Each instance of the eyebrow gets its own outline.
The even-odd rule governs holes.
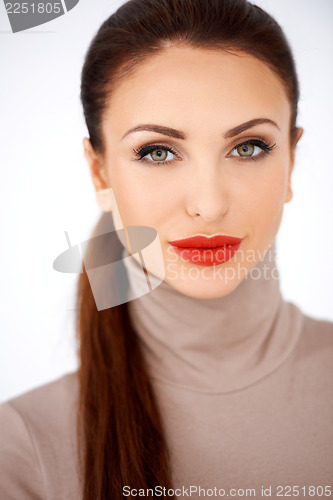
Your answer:
[[[184,133],[175,129],[169,127],[156,125],[152,124],[142,124],[144,125],[139,125],[129,130],[122,136],[121,140],[125,137],[131,133],[141,131],[150,131],[158,133],[175,138],[180,139],[186,139],[186,137]]]
[[[225,139],[228,139],[234,137],[239,134],[251,128],[261,124],[266,124],[264,123],[270,124],[274,126],[279,130],[280,130],[276,122],[270,119],[266,118],[257,118],[248,121],[229,130],[224,136]]]
[[[131,133],[142,131],[149,131],[157,133],[178,139],[185,140],[186,136],[183,132],[169,127],[152,124],[144,124],[133,127],[129,130],[122,136],[121,140]],[[227,131],[224,135],[224,139],[229,139],[249,129],[258,125],[267,123],[274,126],[280,130],[276,122],[270,119],[266,118],[257,118],[248,121],[233,128]]]

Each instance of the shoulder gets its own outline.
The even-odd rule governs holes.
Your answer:
[[[291,358],[291,360],[297,369],[300,378],[304,387],[313,388],[313,391],[324,397],[328,397],[332,390],[333,370],[332,357],[333,359],[333,323],[329,321],[318,319],[302,314],[302,327],[298,342]]]
[[[303,355],[310,355],[313,357],[317,357],[331,359],[333,348],[333,323],[327,320],[317,319],[303,314],[302,333],[300,339],[299,347],[302,351]]]
[[[62,425],[75,410],[78,394],[78,379],[77,372],[71,372],[55,380],[28,391],[5,402],[9,405],[25,418],[30,424],[34,428],[42,430],[45,425],[50,431],[50,426],[55,427]]]
[[[8,500],[20,498],[31,499],[50,499],[63,497],[57,483],[61,481],[67,498],[76,498],[67,492],[77,490],[76,433],[76,407],[78,396],[78,387],[77,372],[67,374],[56,380],[34,389],[0,404],[0,472],[2,479],[0,483],[0,499]],[[56,489],[56,495],[52,496]]]

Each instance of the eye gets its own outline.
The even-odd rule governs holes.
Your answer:
[[[276,145],[276,144],[270,146],[265,142],[261,140],[257,139],[253,139],[244,142],[235,146],[228,156],[231,156],[243,158],[250,158],[255,159],[255,157],[262,156],[269,153]]]
[[[260,149],[259,147],[249,143],[250,144],[245,144],[238,146],[235,148],[239,156],[247,157],[256,154],[260,153]]]
[[[171,152],[164,149],[156,149],[147,155],[149,156],[155,161],[166,161],[168,157],[170,158],[169,156],[172,155],[172,153]]]
[[[176,158],[176,152],[172,148],[168,146],[154,145],[150,145],[135,149],[133,151],[138,158],[137,160],[152,163],[169,163],[173,162]]]

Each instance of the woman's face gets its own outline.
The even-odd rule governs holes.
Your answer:
[[[112,188],[124,226],[151,226],[158,232],[164,263],[165,281],[184,294],[205,298],[223,296],[233,291],[262,257],[274,240],[280,224],[284,205],[291,197],[290,177],[293,165],[295,144],[301,134],[300,128],[293,145],[290,140],[291,107],[281,83],[267,65],[252,56],[244,54],[232,55],[221,51],[174,46],[148,59],[114,90],[106,108],[102,125],[105,153],[103,157],[94,154],[88,140],[83,140],[96,190]],[[177,252],[170,242],[197,235],[222,235],[240,238],[241,243],[228,253],[223,246],[218,252],[205,253],[183,250]],[[153,257],[145,266],[158,276]]]

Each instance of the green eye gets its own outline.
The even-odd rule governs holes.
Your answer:
[[[155,149],[150,153],[151,157],[154,161],[163,161],[167,158],[168,154],[168,152],[167,150],[159,149]]]
[[[177,159],[177,154],[171,147],[156,144],[152,145],[148,145],[137,149],[133,149],[133,153],[138,157],[138,160],[151,165],[159,163],[162,165],[171,164]]]
[[[227,157],[237,157],[243,159],[249,159],[253,160],[258,159],[268,154],[276,147],[275,142],[273,145],[269,145],[261,139],[250,139],[252,140],[245,141],[235,146],[231,152]]]
[[[237,147],[236,150],[239,155],[239,156],[246,157],[252,156],[254,152],[255,148],[256,147],[252,144],[248,143],[249,144],[244,144]]]

